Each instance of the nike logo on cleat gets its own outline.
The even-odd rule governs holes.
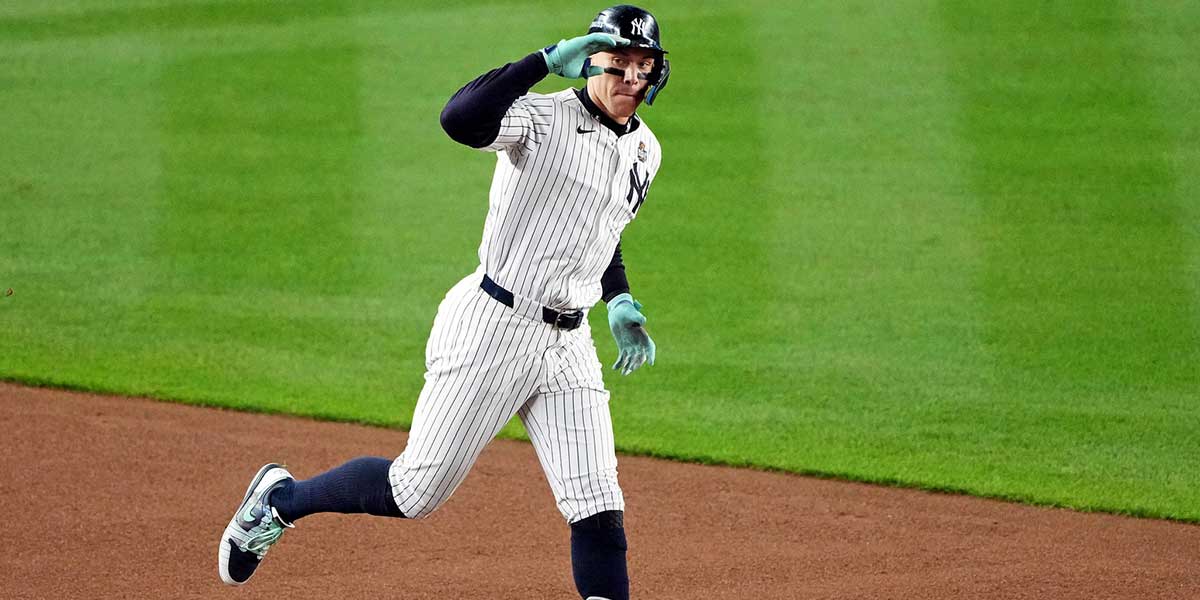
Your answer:
[[[257,518],[254,514],[255,505],[250,505],[246,510],[242,517],[244,521],[248,523],[253,522],[257,520]]]

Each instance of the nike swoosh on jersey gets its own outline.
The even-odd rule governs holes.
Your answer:
[[[581,127],[583,126],[579,126],[578,128],[577,126],[577,132],[578,134],[582,134],[591,133],[597,131],[594,129],[590,130],[586,130]]]

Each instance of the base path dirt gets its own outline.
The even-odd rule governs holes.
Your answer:
[[[570,574],[569,530],[557,512],[531,446],[507,440],[492,443],[455,497],[429,519],[417,522],[352,515],[317,515],[304,519],[275,546],[250,585],[235,589],[219,583],[216,564],[219,535],[259,465],[271,461],[286,462],[298,477],[307,477],[358,455],[396,456],[407,437],[399,431],[0,384],[0,510],[7,519],[0,533],[0,598],[355,598],[523,600],[576,598]],[[1115,599],[1200,598],[1200,526],[1022,506],[992,501],[738,469],[674,463],[639,457],[621,457],[621,480],[626,492],[633,597],[643,599]]]

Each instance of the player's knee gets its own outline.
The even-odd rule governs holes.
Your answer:
[[[443,463],[430,463],[417,467],[406,465],[398,458],[393,481],[393,496],[397,505],[409,519],[424,519],[441,507],[453,493],[462,479],[455,471]]]
[[[422,520],[428,517],[436,510],[436,506],[430,508],[425,506],[418,505],[410,509],[411,513],[407,512],[405,513],[408,519],[413,520]]]
[[[420,520],[428,517],[444,504],[448,496],[435,493],[433,490],[401,487],[394,490],[393,496],[397,505],[409,519]]]

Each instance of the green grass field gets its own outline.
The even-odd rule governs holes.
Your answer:
[[[1181,1],[936,1],[779,3],[753,0],[734,3],[656,2],[675,73],[659,104],[642,112],[664,145],[664,164],[638,220],[625,233],[625,260],[659,348],[658,364],[627,378],[609,375],[618,445],[626,451],[1200,522],[1200,4]],[[458,86],[486,70],[582,30],[601,5],[583,3],[245,2],[22,0],[0,4],[0,284],[16,293],[0,299],[0,379],[405,427],[422,381],[424,341],[445,289],[474,267],[494,159],[453,144],[439,129],[437,113]],[[591,318],[602,362],[616,354],[600,307]],[[552,76],[537,91],[567,86]]]

